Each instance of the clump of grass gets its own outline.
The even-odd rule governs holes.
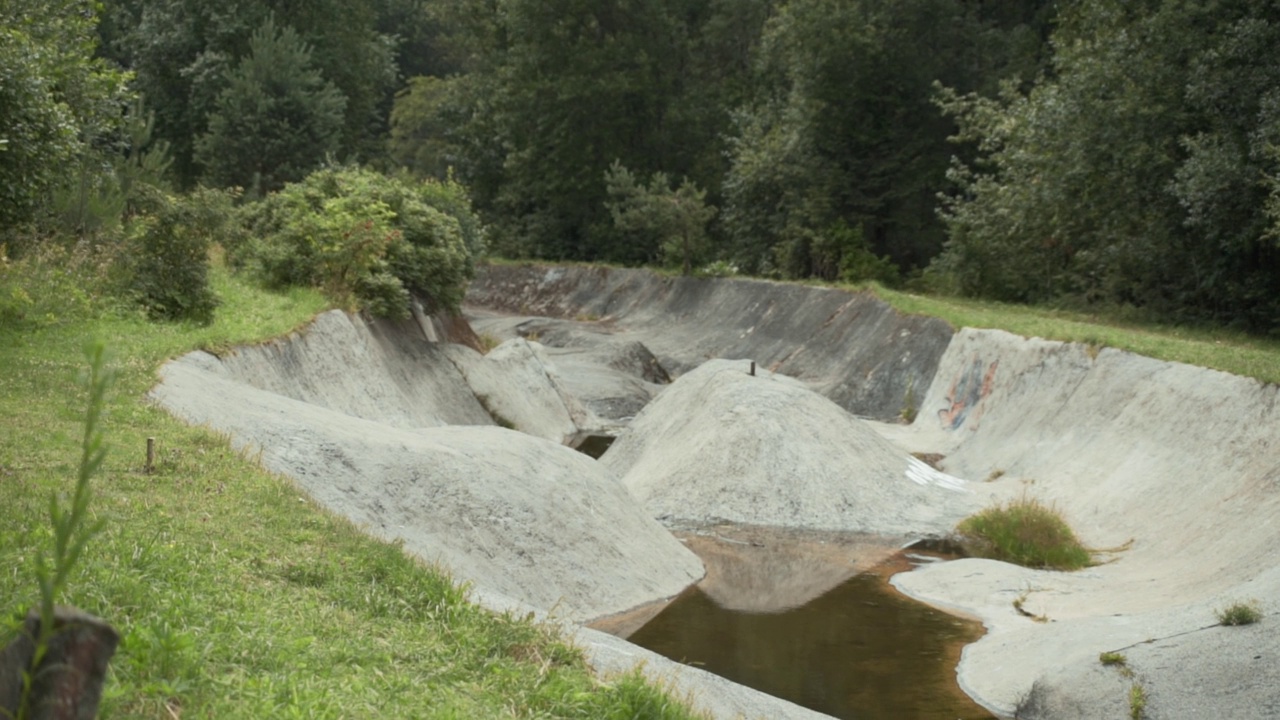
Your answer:
[[[1034,568],[1073,570],[1088,566],[1091,562],[1090,552],[1083,547],[1057,510],[1036,500],[1025,496],[1005,504],[986,509],[962,521],[957,528],[957,540],[971,556],[991,558]]]
[[[1135,682],[1131,685],[1129,698],[1130,712],[1130,716],[1131,720],[1141,720],[1145,711],[1147,703],[1147,695],[1145,690],[1141,684]]]
[[[487,354],[501,343],[501,340],[487,333],[481,333],[478,335],[483,354]]]
[[[914,378],[909,378],[904,398],[903,405],[900,411],[900,418],[907,424],[913,423],[917,416],[918,410],[914,388]]]
[[[1126,658],[1122,653],[1116,652],[1104,652],[1099,655],[1099,662],[1105,666],[1113,666],[1122,667],[1126,666]]]
[[[1240,602],[1236,602],[1216,611],[1216,616],[1220,624],[1226,626],[1237,626],[1253,624],[1261,620],[1263,616],[1261,609],[1257,600],[1251,600]]]

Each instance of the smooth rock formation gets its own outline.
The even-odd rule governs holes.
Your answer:
[[[236,447],[259,454],[265,467],[293,478],[313,498],[381,538],[404,541],[406,550],[446,568],[454,578],[571,620],[585,621],[674,595],[703,575],[700,561],[639,508],[619,482],[588,457],[543,439],[496,427],[399,428],[312,405],[237,381],[208,354],[168,364],[151,396],[176,416],[227,433]]]
[[[456,366],[480,402],[497,423],[516,430],[563,444],[585,431],[595,430],[602,424],[566,389],[554,365],[540,344],[516,338],[505,342],[484,355],[461,345],[447,345],[443,351]]]
[[[749,375],[749,362],[716,360],[683,375],[647,407],[600,460],[618,475],[650,514],[672,525],[700,525],[725,522],[803,529],[856,532],[898,536],[936,535],[949,531],[957,521],[981,506],[981,499],[961,480],[933,470],[891,445],[866,424],[794,379],[765,372]]]
[[[494,424],[454,366],[445,359],[445,345],[426,341],[417,322],[368,321],[361,317],[334,310],[319,315],[305,330],[259,345],[237,347],[216,357],[206,353],[193,353],[174,362],[201,367],[213,373],[259,389],[327,409],[397,427],[435,427],[445,425],[489,425]]]
[[[570,320],[592,318],[619,337],[641,341],[656,355],[667,372],[676,376],[712,358],[751,358],[763,367],[803,380],[853,414],[893,421],[927,389],[954,330],[937,318],[903,315],[869,294],[759,280],[670,277],[643,270],[606,268],[493,265],[481,267],[466,297],[470,306],[522,316],[545,316]]]

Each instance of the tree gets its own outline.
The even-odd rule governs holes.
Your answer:
[[[981,156],[951,170],[960,190],[943,210],[950,233],[949,247],[936,268],[966,292],[1010,300],[1092,302],[1138,306],[1164,320],[1211,319],[1258,330],[1280,327],[1280,255],[1268,213],[1269,179],[1280,173],[1275,147],[1280,133],[1280,63],[1269,50],[1280,41],[1280,28],[1269,5],[1233,0],[1190,0],[1174,3],[1126,3],[1115,0],[1087,0],[1065,13],[1054,37],[1053,71],[1025,91],[1010,85],[997,101],[953,93],[943,94],[941,105],[961,122],[958,139],[978,142]]]
[[[724,168],[722,136],[729,126],[729,110],[742,93],[749,54],[770,1],[760,0],[732,3],[721,0],[661,0],[657,2],[546,0],[454,0],[447,16],[445,41],[455,62],[468,71],[449,88],[448,98],[432,123],[445,130],[449,155],[458,158],[457,174],[473,188],[477,204],[493,222],[496,249],[503,254],[635,263],[651,260],[650,249],[630,243],[609,219],[602,177],[615,159],[646,176],[658,170],[685,177],[714,195]],[[420,97],[416,88],[400,102]]]
[[[170,143],[174,159],[174,171],[179,184],[188,188],[200,179],[204,169],[196,160],[195,142],[207,133],[216,103],[226,85],[229,74],[249,52],[250,38],[271,16],[278,27],[290,26],[311,49],[311,66],[345,96],[340,146],[343,159],[380,155],[395,80],[395,39],[377,29],[383,0],[314,0],[304,3],[284,3],[268,0],[106,0],[106,21],[102,28],[104,53],[135,73],[135,86],[156,113],[156,138]]]
[[[391,112],[388,151],[390,161],[396,166],[404,168],[421,177],[445,178],[449,170],[456,162],[450,137],[450,125],[446,114],[451,106],[450,91],[458,82],[429,76],[409,78],[407,86],[398,93]]]
[[[834,246],[830,236],[841,227],[862,227],[875,255],[887,255],[902,267],[924,266],[940,249],[944,230],[934,217],[935,196],[945,185],[945,173],[953,148],[946,143],[953,126],[931,106],[934,81],[971,89],[991,84],[993,78],[1027,65],[1026,50],[1013,51],[1011,36],[1026,33],[1025,16],[985,18],[979,5],[952,0],[795,0],[783,6],[766,27],[756,63],[757,94],[739,113],[730,152],[732,165],[724,182],[724,221],[734,242],[737,262],[746,270],[794,276],[837,276],[840,258],[824,259],[816,245]]]
[[[205,179],[219,186],[239,186],[268,192],[301,179],[338,148],[343,122],[344,96],[311,65],[311,48],[288,26],[278,29],[270,17],[252,36],[249,55],[227,74],[225,89],[220,93],[209,121],[209,130],[196,143],[196,158],[205,168]]]
[[[653,175],[647,188],[640,184],[629,170],[616,161],[604,175],[609,199],[606,204],[616,227],[621,231],[634,233],[643,245],[656,248],[666,264],[680,263],[684,275],[691,274],[695,262],[704,258],[708,251],[706,225],[716,213],[716,208],[705,205],[706,191],[700,190],[687,178],[674,191],[666,174],[660,172]]]
[[[0,229],[13,250],[19,250],[15,230],[32,219],[59,180],[63,168],[75,161],[95,143],[108,138],[119,125],[121,104],[129,102],[125,83],[128,76],[106,60],[95,58],[97,15],[76,0],[41,2],[17,0],[0,4]]]

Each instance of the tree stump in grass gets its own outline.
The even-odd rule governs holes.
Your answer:
[[[38,668],[32,668],[41,621],[38,610],[29,611],[19,635],[0,651],[0,717],[17,717],[23,694],[24,674],[30,671],[33,683],[28,717],[32,720],[92,720],[96,715],[108,663],[120,640],[117,631],[101,619],[73,608],[57,607],[54,617],[54,631],[49,640],[49,646]]]

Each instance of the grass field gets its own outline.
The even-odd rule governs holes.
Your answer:
[[[124,638],[109,671],[101,718],[687,718],[689,712],[633,675],[600,683],[589,674],[578,653],[545,628],[471,606],[444,575],[405,556],[398,547],[371,540],[350,524],[318,508],[286,479],[270,475],[230,449],[224,437],[179,423],[143,399],[161,361],[197,347],[221,348],[279,335],[303,324],[326,306],[320,295],[303,290],[280,296],[256,290],[219,271],[214,277],[223,303],[212,326],[149,323],[137,316],[109,314],[0,329],[0,569],[0,612],[14,620],[39,601],[33,559],[52,542],[48,511],[50,494],[70,492],[76,476],[86,392],[76,380],[86,366],[81,349],[90,337],[106,341],[117,375],[103,424],[110,451],[103,469],[93,480],[90,518],[106,522],[69,578],[66,601],[113,622]],[[143,472],[147,437],[156,437],[159,450],[154,473]]]

